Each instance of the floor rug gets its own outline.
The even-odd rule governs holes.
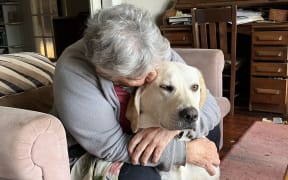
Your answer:
[[[280,180],[284,179],[284,175],[288,164],[288,125],[273,124],[271,123],[255,122],[240,139],[232,148],[227,154],[221,162],[221,180]]]

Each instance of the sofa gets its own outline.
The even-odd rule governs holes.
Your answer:
[[[49,180],[70,180],[69,157],[68,159],[67,144],[65,130],[60,120],[48,113],[53,103],[53,95],[52,91],[53,79],[53,68],[56,66],[46,58],[36,53],[27,53],[23,53],[4,55],[0,55],[0,160],[0,179],[27,180],[38,180],[42,179]],[[206,81],[207,86],[216,98],[221,110],[222,118],[227,115],[230,109],[230,104],[228,99],[222,96],[222,73],[224,66],[224,57],[222,51],[214,49],[175,49],[184,59],[190,65],[198,67],[202,72]],[[49,71],[45,70],[46,75],[40,74],[36,74],[40,72],[34,69],[29,80],[36,78],[37,80],[29,85],[22,84],[22,88],[14,88],[8,92],[9,88],[4,86],[3,83],[14,79],[11,76],[4,73],[8,80],[3,80],[1,75],[3,70],[11,68],[17,67],[15,71],[21,71],[23,76],[23,69],[28,68],[24,66],[21,68],[17,65],[26,63],[33,64],[43,72],[43,64],[48,63]],[[223,130],[223,119],[220,124],[222,135],[220,146],[222,148]],[[23,78],[19,81],[20,77],[17,77],[20,84],[24,82]],[[34,85],[39,80],[40,84]]]

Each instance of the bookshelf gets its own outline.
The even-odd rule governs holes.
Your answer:
[[[23,17],[22,15],[21,4],[19,0],[0,0],[0,50],[0,54],[9,53],[13,53],[21,51],[23,51],[24,38],[23,35]]]

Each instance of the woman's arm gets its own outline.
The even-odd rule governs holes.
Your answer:
[[[120,161],[129,162],[129,156],[127,150],[127,145],[131,137],[124,133],[123,132],[116,118],[117,116],[117,102],[112,102],[113,98],[108,96],[113,92],[104,93],[100,90],[98,81],[92,68],[84,61],[71,58],[69,56],[61,59],[57,64],[54,80],[54,86],[55,108],[57,112],[57,115],[64,125],[66,129],[81,146],[90,153],[98,157],[108,161]]]

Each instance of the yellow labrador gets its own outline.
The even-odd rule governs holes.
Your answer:
[[[206,96],[206,86],[202,74],[197,68],[181,63],[166,61],[160,64],[157,78],[151,83],[137,89],[135,96],[132,101],[129,102],[128,109],[126,115],[131,122],[132,131],[137,132],[140,128],[157,127],[162,127],[171,130],[182,130],[177,139],[188,141],[199,137],[202,133],[200,131],[200,123],[199,112],[204,103]],[[185,166],[175,166],[168,172],[160,172],[162,180],[169,180],[208,179],[219,179],[219,175],[220,173],[219,168],[215,168],[217,172],[215,176],[211,177],[204,168],[192,164],[188,164]]]

